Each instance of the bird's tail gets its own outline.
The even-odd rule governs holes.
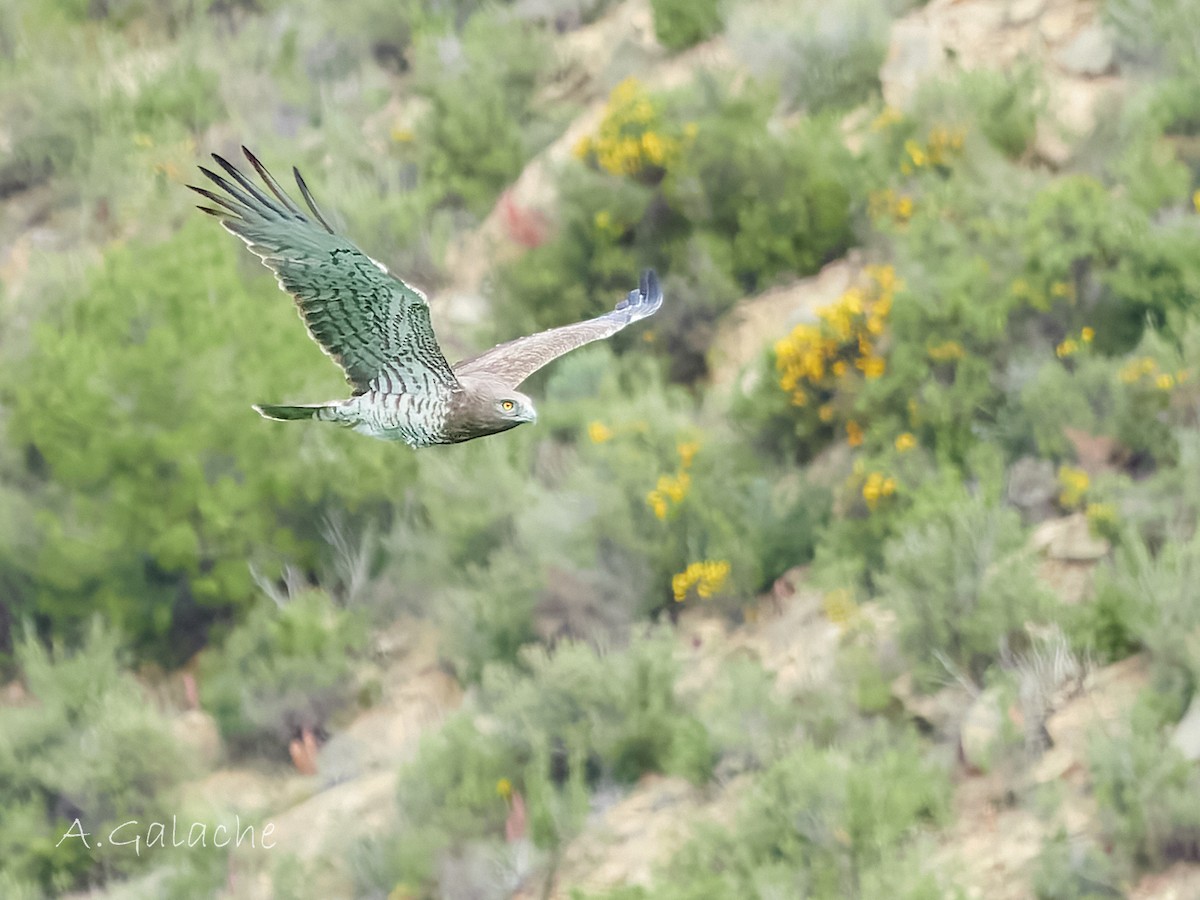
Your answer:
[[[313,420],[333,421],[336,417],[334,411],[338,404],[334,403],[323,403],[321,404],[293,405],[279,405],[257,404],[252,408],[265,418],[278,421]]]

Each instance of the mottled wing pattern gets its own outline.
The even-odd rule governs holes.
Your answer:
[[[319,210],[298,170],[293,170],[300,191],[313,217],[304,213],[249,150],[241,148],[269,191],[270,196],[228,161],[214,153],[213,158],[232,180],[201,166],[201,171],[224,192],[218,193],[188,185],[215,205],[198,207],[219,219],[225,228],[243,240],[276,275],[281,288],[293,296],[312,338],[342,367],[356,391],[439,393],[457,389],[458,383],[437,342],[424,296],[388,273],[385,267],[370,258],[349,240],[335,233]]]
[[[597,317],[523,337],[501,344],[477,356],[455,364],[454,373],[460,376],[490,376],[501,384],[514,388],[536,371],[560,356],[587,343],[607,338],[631,323],[654,314],[661,305],[663,297],[657,276],[653,270],[646,270],[641,277],[639,289],[631,291],[612,311]]]

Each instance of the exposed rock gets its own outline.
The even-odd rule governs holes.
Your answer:
[[[185,748],[202,770],[209,770],[215,767],[221,760],[223,749],[222,741],[216,721],[212,716],[203,710],[191,709],[178,714],[171,722],[171,730],[173,735]]]
[[[955,873],[955,881],[966,889],[965,895],[973,900],[1029,900],[1033,895],[1026,878],[1028,868],[1041,851],[1049,826],[1044,816],[1006,801],[1004,787],[999,778],[973,777],[961,781],[955,790],[953,820],[939,838],[940,845],[929,861],[930,868],[948,868]]]
[[[384,767],[391,768],[411,755],[421,734],[441,721],[447,713],[460,705],[462,693],[456,681],[441,670],[432,667],[425,671],[409,676],[377,705],[361,714],[345,728],[337,732],[319,752],[319,769],[326,784],[344,781],[358,774]]]
[[[1172,745],[1177,749],[1189,760],[1194,762],[1200,759],[1200,694],[1195,694],[1187,711],[1176,727],[1171,739]]]
[[[1036,528],[1030,539],[1030,547],[1043,558],[1037,564],[1037,575],[1065,604],[1077,604],[1087,599],[1092,593],[1096,562],[1109,553],[1110,546],[1108,541],[1091,533],[1086,515],[1078,513],[1072,515],[1043,522]]]
[[[1028,62],[1046,64],[1058,58],[1059,66],[1042,65],[1047,102],[1036,128],[1034,149],[1038,157],[1056,167],[1068,163],[1072,154],[1072,142],[1092,131],[1101,103],[1120,86],[1119,79],[1101,76],[1112,68],[1112,42],[1097,23],[1098,5],[1092,0],[933,0],[896,21],[891,30],[888,55],[879,75],[886,103],[903,110],[911,105],[922,82],[965,69],[987,69],[1005,71]],[[1079,47],[1063,45],[1082,30],[1094,30],[1100,34],[1083,38]]]
[[[269,821],[274,825],[273,835],[277,847],[301,860],[311,860],[320,857],[331,860],[342,858],[336,846],[356,836],[385,833],[396,811],[395,792],[396,773],[393,769],[369,774],[322,791],[282,812],[264,817],[263,826]]]
[[[1044,522],[1035,530],[1030,540],[1031,548],[1050,559],[1078,562],[1093,562],[1106,556],[1111,548],[1108,541],[1091,533],[1087,518],[1083,513],[1076,513],[1069,516]]]
[[[940,46],[935,34],[926,21],[915,17],[906,17],[893,24],[887,56],[880,71],[880,79],[885,100],[891,107],[906,108],[915,95],[921,82],[938,69],[944,58],[944,48]]]
[[[619,886],[649,885],[655,869],[686,841],[698,820],[731,822],[742,782],[736,780],[717,796],[710,798],[683,778],[648,774],[641,780],[632,792],[605,810],[586,826],[584,833],[567,847],[558,870],[552,897],[565,898],[572,896],[572,889],[587,893],[598,893]],[[540,894],[531,888],[514,896],[524,898],[535,898]]]
[[[291,771],[270,772],[247,768],[217,770],[199,781],[186,784],[182,790],[183,805],[188,808],[195,807],[217,814],[234,813],[245,816],[259,815],[274,809],[280,809],[299,802],[310,795],[316,786],[314,779],[298,775]]]
[[[967,709],[959,730],[959,744],[963,759],[967,766],[976,771],[987,772],[991,767],[1004,736],[1006,718],[1000,693],[996,688],[989,688],[978,695]]]
[[[1059,487],[1053,463],[1048,460],[1025,456],[1015,461],[1008,471],[1007,496],[1009,501],[1021,511],[1027,521],[1041,522],[1054,514],[1056,497]]]
[[[1110,33],[1100,25],[1091,25],[1078,32],[1072,39],[1055,54],[1055,61],[1069,74],[1093,77],[1105,74],[1113,68],[1114,60],[1114,45]]]
[[[1008,16],[1009,25],[1023,25],[1032,21],[1041,15],[1047,4],[1047,0],[1014,0],[1009,9]]]
[[[761,610],[757,620],[733,636],[732,646],[752,651],[765,668],[776,674],[776,687],[783,695],[794,696],[827,683],[833,675],[837,652],[843,629],[824,614],[822,592],[802,587],[791,597],[770,604]]]
[[[1194,900],[1200,896],[1200,863],[1177,862],[1165,871],[1146,874],[1132,889],[1129,894],[1129,900]]]
[[[938,737],[947,738],[958,732],[968,709],[972,704],[972,697],[962,685],[952,684],[933,693],[924,694],[916,691],[911,672],[905,672],[891,683],[891,693],[915,721]]]
[[[1053,764],[1047,763],[1047,767],[1059,769],[1065,777],[1080,776],[1086,771],[1087,750],[1091,732],[1096,726],[1110,726],[1126,714],[1133,704],[1137,696],[1149,683],[1148,665],[1144,656],[1139,654],[1117,663],[1095,671],[1085,679],[1083,692],[1047,718],[1045,726],[1055,754]]]

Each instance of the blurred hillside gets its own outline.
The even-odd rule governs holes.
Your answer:
[[[710,898],[1200,898],[1200,535],[1200,8],[1188,0],[510,0],[11,0],[0,20],[0,897]],[[528,383],[540,421],[497,437],[418,453],[330,428],[267,424],[249,405],[344,396],[345,388],[258,260],[192,207],[197,166],[246,144],[280,176],[296,164],[338,228],[430,296],[435,327],[450,356],[609,309],[651,264],[663,274],[667,303],[654,319],[558,361]],[[250,825],[257,845],[216,843]]]

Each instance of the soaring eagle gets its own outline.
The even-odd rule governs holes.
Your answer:
[[[663,301],[658,279],[651,269],[641,274],[640,285],[607,314],[509,341],[451,366],[436,340],[425,295],[395,277],[327,223],[298,170],[292,171],[311,216],[300,209],[248,148],[241,148],[272,196],[217,153],[212,158],[234,181],[202,166],[200,171],[224,193],[188,185],[214,205],[197,207],[218,218],[224,227],[244,242],[274,272],[282,289],[293,296],[311,337],[342,367],[354,393],[346,400],[296,406],[260,405],[253,407],[265,418],[284,421],[313,419],[339,423],[371,437],[404,442],[414,447],[455,443],[501,432],[537,419],[531,398],[515,390],[528,376],[556,358],[584,344],[604,338],[657,311]]]

